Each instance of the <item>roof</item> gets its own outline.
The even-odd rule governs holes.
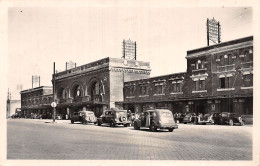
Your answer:
[[[204,51],[208,51],[209,50],[218,48],[226,46],[240,43],[244,42],[251,41],[253,40],[253,36],[249,36],[247,37],[241,38],[225,42],[213,45],[200,48],[187,51],[187,56],[189,56],[189,54],[192,54]]]
[[[40,86],[38,87],[29,89],[21,91],[20,93],[26,93],[39,90],[44,89],[53,89],[53,87],[51,86]]]

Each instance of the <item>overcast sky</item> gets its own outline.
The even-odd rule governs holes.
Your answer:
[[[77,63],[77,66],[108,57],[122,58],[122,43],[123,39],[130,39],[137,42],[137,60],[150,62],[152,71],[150,76],[156,76],[186,71],[186,61],[185,57],[188,50],[207,46],[206,33],[206,22],[207,18],[214,18],[220,22],[222,31],[222,42],[253,35],[253,28],[252,9],[246,7],[228,8],[224,7],[220,8],[146,8],[141,7],[137,8],[132,7],[128,8],[121,7],[115,8],[92,7],[72,8],[46,8],[21,8],[8,8],[8,73],[7,84],[11,91],[15,94],[17,84],[23,84],[23,89],[31,88],[31,79],[32,75],[41,75],[41,86],[51,86],[51,76],[53,72],[53,62],[56,62],[56,69],[61,70],[65,70],[65,63],[71,60]]]

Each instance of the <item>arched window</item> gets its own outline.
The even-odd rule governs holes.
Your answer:
[[[70,96],[74,98],[81,97],[82,95],[82,91],[79,85],[77,84],[73,85],[73,86],[70,92]]]
[[[247,62],[253,61],[253,54],[248,51],[245,51],[244,56],[244,61]]]
[[[60,88],[58,91],[58,98],[61,99],[65,99],[67,97],[66,90],[64,88]]]
[[[224,55],[221,55],[219,59],[220,59],[220,65],[223,66],[225,65],[225,60]]]
[[[227,59],[227,64],[229,65],[233,63],[232,56],[230,53],[229,55],[226,56],[228,56]]]

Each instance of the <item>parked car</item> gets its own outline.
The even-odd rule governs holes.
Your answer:
[[[152,110],[148,110],[144,112],[140,115],[138,119],[135,119],[134,124],[134,129],[138,130],[141,127],[145,127],[150,129],[150,131],[155,131],[158,129],[168,129],[171,133],[173,130],[178,128],[178,125],[176,124],[171,111],[166,109],[154,109]]]
[[[16,118],[20,118],[20,115],[18,114],[15,114],[11,115],[12,120],[13,119]]]
[[[196,114],[192,113],[190,113],[186,114],[186,115],[183,119],[183,123],[185,124],[190,123],[194,123],[196,118]]]
[[[94,125],[97,121],[97,117],[96,119],[94,112],[90,111],[80,111],[78,112],[74,112],[73,116],[71,118],[71,123],[73,124],[75,122],[80,122],[84,124],[89,123],[94,123]]]
[[[115,108],[111,108],[113,109],[105,110],[103,113],[100,117],[101,118],[97,118],[97,122],[98,126],[101,126],[101,124],[109,124],[111,128],[112,127],[113,127],[117,125],[124,125],[124,127],[130,126],[131,121],[129,121],[127,117],[128,117],[127,114],[127,110],[122,110]]]
[[[183,120],[186,115],[186,113],[177,113],[175,120],[175,122],[179,123],[183,123]]]
[[[224,112],[223,111],[220,115],[214,118],[212,119],[214,119],[214,123],[217,124],[227,124],[231,126],[238,124],[239,125],[244,125],[244,122],[242,118],[235,113]]]
[[[208,113],[203,116],[198,116],[197,119],[196,124],[214,124],[214,120],[213,117],[214,117],[219,113]]]

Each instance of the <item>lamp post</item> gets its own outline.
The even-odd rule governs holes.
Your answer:
[[[56,112],[56,108],[54,107],[56,107],[55,98],[55,61],[53,64],[53,83],[52,81],[53,85],[53,101],[51,105],[53,108],[53,123],[55,123]]]

